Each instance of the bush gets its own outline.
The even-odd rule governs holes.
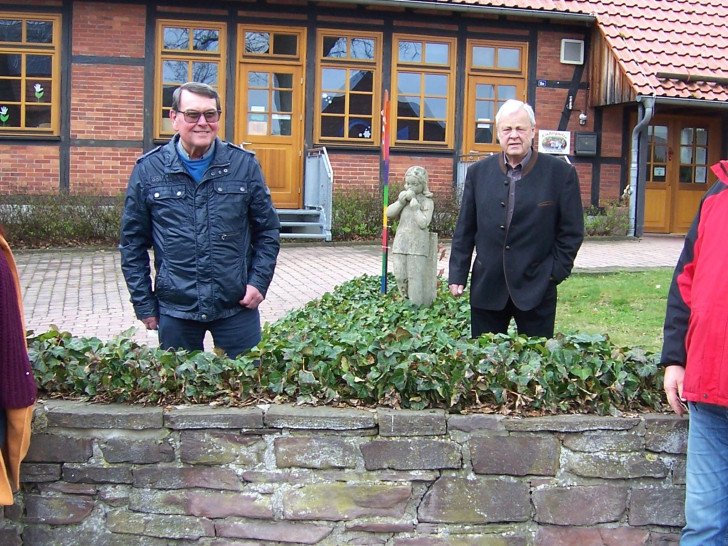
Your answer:
[[[0,196],[0,221],[4,226],[10,245],[14,248],[39,248],[96,245],[118,245],[121,216],[123,209],[124,196],[112,197],[84,196],[61,193],[50,195],[32,195]]]
[[[337,190],[333,196],[332,238],[336,241],[375,240],[381,238],[383,219],[383,197],[380,191],[349,191]],[[434,195],[434,214],[428,230],[438,233],[440,238],[451,238],[455,227],[460,206],[454,193],[451,195]],[[389,204],[393,203],[402,190],[404,186],[395,184],[389,186]],[[388,221],[388,231],[391,238],[395,235],[398,222]]]
[[[585,234],[589,236],[624,236],[628,233],[629,227],[629,208],[618,203],[611,203],[604,207],[590,207],[585,209],[584,214]]]
[[[367,407],[445,408],[451,411],[480,411],[538,415],[560,413],[589,413],[617,415],[622,412],[662,410],[664,404],[656,356],[637,349],[616,347],[603,335],[559,335],[550,340],[513,335],[486,335],[474,341],[469,338],[469,299],[447,297],[445,281],[440,282],[438,298],[432,306],[414,306],[395,290],[381,296],[379,276],[364,276],[348,282],[270,325],[264,325],[262,342],[245,356],[233,360],[207,353],[165,352],[136,344],[124,335],[108,343],[53,331],[28,339],[32,364],[43,396],[81,398],[97,401],[165,404],[212,403],[238,405],[266,402],[321,405],[331,404]]]

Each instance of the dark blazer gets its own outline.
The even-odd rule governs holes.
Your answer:
[[[472,261],[470,301],[473,307],[488,310],[499,310],[505,307],[509,296],[519,309],[528,310],[537,306],[542,300],[550,282],[559,283],[569,276],[584,236],[583,213],[578,177],[574,167],[560,159],[533,151],[530,161],[523,168],[522,178],[516,184],[514,212],[509,227],[507,221],[509,186],[503,153],[495,154],[477,162],[468,169],[463,192],[461,207],[452,242],[449,266],[449,284],[466,285]],[[476,250],[475,260],[471,260],[473,249]]]

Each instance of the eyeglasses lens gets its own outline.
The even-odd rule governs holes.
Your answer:
[[[191,123],[197,123],[201,116],[204,115],[206,121],[210,123],[218,122],[220,116],[220,112],[216,110],[211,110],[203,112],[195,111],[193,110],[183,111],[182,113],[186,122]]]

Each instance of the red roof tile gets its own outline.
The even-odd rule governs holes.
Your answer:
[[[499,8],[557,13],[592,15],[596,18],[596,24],[636,93],[668,98],[701,99],[708,101],[728,101],[728,22],[728,4],[723,0],[429,0],[439,4],[481,5],[485,8]],[[657,73],[677,73],[681,78],[666,79]]]

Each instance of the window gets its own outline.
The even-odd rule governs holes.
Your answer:
[[[527,44],[515,42],[496,42],[472,40],[468,42],[467,68],[467,91],[465,113],[465,127],[463,143],[463,153],[482,152],[492,152],[500,150],[495,127],[495,117],[498,110],[506,100],[512,99],[525,100]]]
[[[32,14],[16,14],[0,13],[0,135],[58,135],[60,124],[60,40],[61,20],[60,16]]]
[[[378,68],[381,46],[381,33],[359,33],[349,36],[333,31],[323,31],[318,35],[317,50],[317,58],[318,114],[315,119],[318,140],[330,142],[354,142],[360,144],[379,144],[379,120],[381,108],[379,104],[380,72]]]
[[[416,144],[452,146],[453,138],[455,64],[456,43],[455,39],[427,39],[410,36],[395,35],[393,45],[393,64],[394,68],[392,101],[394,110],[393,114],[393,131],[390,137],[394,146],[404,146]]]
[[[703,127],[683,127],[680,133],[680,156],[679,179],[679,183],[707,184],[708,180],[708,129]]]
[[[158,21],[157,30],[158,40],[157,51],[159,68],[155,95],[157,100],[155,121],[155,138],[169,138],[174,132],[169,115],[174,90],[180,85],[188,81],[207,83],[219,92],[222,106],[224,105],[225,77],[225,24],[219,23],[192,24],[187,21]],[[223,132],[223,117],[220,122],[220,134]]]

